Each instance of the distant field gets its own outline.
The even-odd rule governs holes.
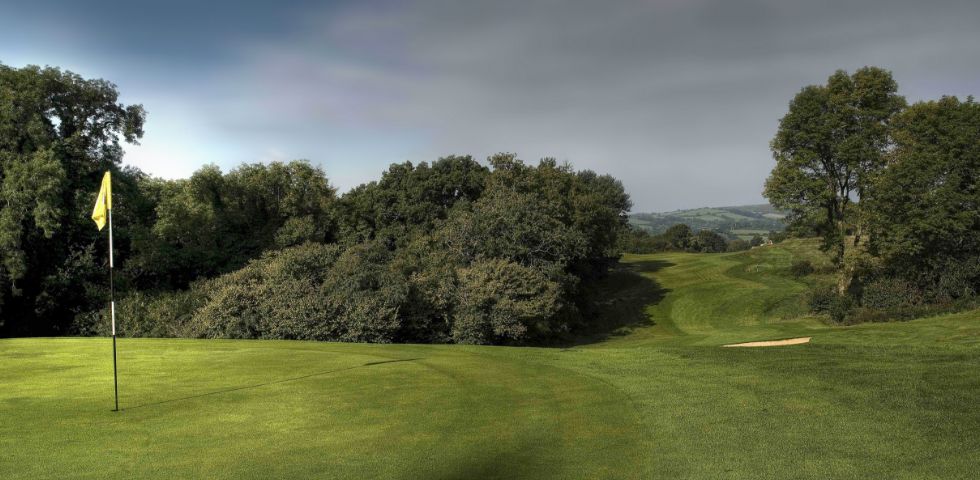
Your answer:
[[[737,229],[729,231],[730,233],[744,240],[749,240],[756,236],[760,236],[765,237],[769,232],[768,230],[752,229]]]
[[[976,478],[980,457],[980,310],[900,323],[834,327],[806,313],[805,286],[786,273],[795,257],[822,261],[813,242],[795,240],[736,254],[665,254],[629,256],[609,280],[602,328],[570,346],[539,348],[343,344],[276,341],[120,339],[121,413],[112,412],[111,344],[104,338],[0,340],[0,478],[586,478]],[[786,347],[725,349],[723,343],[811,336],[811,343]]]
[[[645,229],[653,233],[662,233],[670,226],[681,223],[687,224],[696,231],[703,229],[713,230],[722,233],[728,233],[747,240],[757,233],[766,234],[770,231],[782,231],[785,226],[781,220],[786,216],[783,212],[778,211],[768,204],[760,205],[708,208],[703,208],[656,213],[635,213],[630,215],[630,224]],[[739,232],[752,232],[747,234]]]

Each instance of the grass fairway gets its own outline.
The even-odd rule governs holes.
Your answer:
[[[676,254],[627,257],[629,270],[612,276],[606,318],[625,325],[568,348],[524,348],[310,343],[306,342],[120,339],[121,413],[112,412],[111,344],[108,339],[0,339],[0,478],[716,478],[975,478],[980,464],[980,311],[898,323],[833,328],[805,314],[804,286],[784,274],[793,258],[813,255],[811,244],[795,241],[738,254]],[[723,349],[720,344],[811,335],[810,344],[770,348]]]

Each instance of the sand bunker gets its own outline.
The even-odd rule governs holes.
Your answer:
[[[808,343],[811,339],[811,337],[798,337],[800,338],[766,341],[760,341],[723,345],[723,347],[764,347],[775,346],[794,345]]]

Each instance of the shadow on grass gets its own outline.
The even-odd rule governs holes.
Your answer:
[[[623,263],[617,264],[619,265],[615,268],[620,270],[624,269],[630,271],[638,273],[654,273],[662,269],[676,265],[674,263],[664,260],[655,259],[653,260],[648,260]]]
[[[422,358],[412,358],[408,359],[397,359],[369,362],[359,365],[336,369],[317,372],[299,376],[272,381],[228,388],[194,395],[155,402],[147,403],[119,409],[123,411],[161,405],[212,396],[239,391],[292,382],[329,374],[342,372],[365,367],[374,366],[383,364],[405,362],[419,360]]]
[[[618,264],[600,284],[591,295],[594,299],[595,311],[591,316],[592,320],[589,325],[578,331],[574,338],[557,346],[570,347],[597,343],[614,337],[625,336],[637,328],[649,327],[655,324],[646,312],[648,308],[660,302],[670,290],[663,287],[648,275],[675,264],[663,260],[649,260],[645,261]]]
[[[507,451],[484,451],[482,456],[454,459],[455,465],[453,471],[439,475],[428,475],[424,477],[436,480],[466,480],[479,479],[483,480],[500,479],[531,479],[547,477],[549,473],[553,474],[553,467],[528,457],[529,451],[535,446],[529,442]],[[419,478],[417,475],[403,478]],[[498,445],[491,448],[497,449],[502,448]]]

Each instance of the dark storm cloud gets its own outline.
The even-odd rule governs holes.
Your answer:
[[[497,151],[515,151],[528,160],[551,156],[622,178],[640,211],[761,201],[760,187],[772,164],[767,144],[791,96],[804,85],[821,82],[836,69],[876,65],[892,69],[905,94],[913,100],[946,94],[967,95],[980,91],[980,57],[973,52],[979,41],[980,6],[974,2],[830,2],[732,1],[586,2],[530,1],[463,2],[434,0],[419,2],[357,2],[333,5],[244,6],[234,3],[217,5],[105,6],[78,13],[66,8],[49,29],[74,32],[89,43],[71,52],[93,63],[112,64],[122,78],[133,78],[131,89],[160,100],[161,120],[151,111],[150,133],[159,121],[165,134],[154,141],[182,152],[203,152],[228,165],[244,160],[305,157],[321,162],[342,188],[375,177],[387,163],[408,159],[420,161],[451,153],[472,153],[481,157]],[[132,152],[134,161],[150,171],[167,155],[155,154],[152,147]],[[12,16],[31,20],[39,14],[18,7]],[[115,71],[88,73],[114,79]],[[34,50],[57,53],[58,44]]]

